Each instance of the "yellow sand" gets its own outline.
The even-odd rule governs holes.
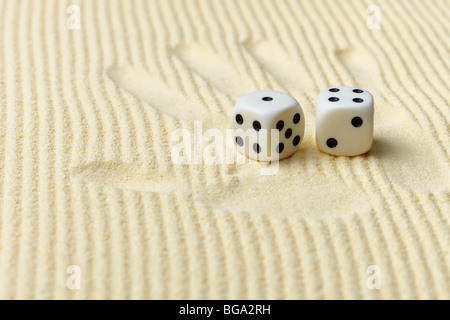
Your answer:
[[[235,299],[360,298],[450,298],[449,131],[450,42],[449,1],[403,1],[165,0],[155,1],[69,0],[1,0],[0,6],[0,298],[231,298]],[[172,135],[178,128],[192,129],[194,120],[202,120],[203,130],[211,128],[225,129],[235,100],[244,94],[265,88],[288,92],[300,102],[305,113],[307,130],[304,142],[296,155],[282,162],[275,176],[261,176],[263,164],[227,165],[176,165],[171,161]],[[355,158],[334,157],[318,152],[314,144],[315,98],[322,89],[337,85],[359,86],[372,92],[376,102],[375,142],[371,153]],[[66,8],[72,4],[81,7],[81,29],[68,30]],[[381,30],[367,28],[367,8],[374,3],[381,9]],[[82,275],[79,290],[67,289],[68,266],[79,266]],[[381,273],[381,289],[371,291],[366,283],[373,264]]]

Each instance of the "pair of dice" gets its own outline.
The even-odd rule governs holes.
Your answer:
[[[303,111],[299,103],[292,97],[285,93],[274,91],[259,91],[247,95],[237,102],[232,114],[233,127],[235,134],[235,143],[239,151],[252,159],[262,161],[277,161],[288,157],[296,152],[304,138],[305,126],[305,119]],[[354,156],[366,153],[371,149],[373,138],[373,123],[374,116],[373,97],[368,91],[353,87],[334,87],[322,91],[318,97],[316,119],[316,144],[321,151],[338,156]]]

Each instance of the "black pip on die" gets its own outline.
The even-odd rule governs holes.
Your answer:
[[[324,90],[320,93],[318,97],[316,120],[316,144],[321,151],[334,155],[341,156],[354,156],[366,153],[371,149],[373,140],[374,114],[373,97],[368,91],[353,87],[335,87]]]
[[[258,91],[245,96],[237,102],[232,114],[232,126],[234,130],[235,138],[235,143],[239,151],[252,159],[262,161],[275,161],[283,159],[291,155],[296,152],[303,138],[305,129],[305,122],[303,110],[297,101],[289,95],[281,92],[273,91]]]

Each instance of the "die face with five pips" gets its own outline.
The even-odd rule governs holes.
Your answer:
[[[359,88],[351,87],[333,87],[325,90],[319,94],[317,103],[316,126],[316,142],[317,146],[321,151],[338,156],[354,156],[366,153],[371,149],[373,138],[374,116],[373,96],[367,91]]]
[[[235,143],[239,151],[252,159],[262,161],[277,161],[288,157],[297,151],[303,139],[305,128],[305,122],[303,110],[297,101],[292,97],[285,93],[274,91],[258,91],[245,96],[238,101],[232,113],[232,124],[235,134]]]

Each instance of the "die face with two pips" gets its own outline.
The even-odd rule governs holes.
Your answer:
[[[305,122],[303,110],[297,101],[289,95],[281,92],[273,91],[258,91],[245,96],[237,102],[232,114],[232,124],[235,134],[235,143],[239,151],[252,159],[262,161],[277,161],[288,157],[297,151],[303,139],[305,128]]]
[[[373,97],[368,91],[353,87],[333,87],[325,90],[320,93],[318,97],[316,120],[316,143],[318,148],[322,151],[334,155],[341,156],[354,156],[366,153],[371,149],[373,138],[373,130],[374,116]]]

